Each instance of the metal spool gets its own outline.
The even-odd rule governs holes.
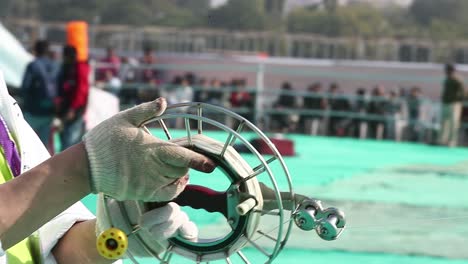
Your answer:
[[[155,118],[146,122],[142,128],[149,132],[145,127],[151,125],[157,125],[162,129],[167,140],[207,155],[214,160],[229,182],[229,187],[225,190],[227,194],[227,221],[231,230],[223,236],[206,239],[200,239],[196,242],[191,242],[178,237],[171,238],[166,251],[162,256],[157,254],[159,245],[155,245],[150,239],[146,239],[139,234],[138,217],[150,209],[145,202],[137,201],[131,201],[119,202],[109,197],[101,196],[100,201],[112,225],[127,233],[130,247],[132,243],[138,244],[141,250],[137,256],[152,257],[163,263],[170,263],[173,254],[180,255],[197,263],[225,259],[227,263],[231,263],[231,257],[235,254],[245,263],[250,263],[248,256],[241,251],[246,246],[260,253],[264,258],[266,263],[272,262],[286,244],[292,227],[294,210],[284,207],[280,192],[287,192],[294,196],[289,172],[282,157],[274,145],[262,131],[243,117],[225,108],[203,103],[185,103],[168,106],[164,115]],[[265,156],[259,153],[249,141],[251,137],[259,138],[269,147],[273,155]],[[182,121],[184,132],[181,137],[174,137],[174,129],[169,129],[167,124]],[[224,140],[211,139],[204,131],[205,126],[211,130],[222,131],[225,136]],[[272,196],[263,198],[258,177],[274,192]],[[135,263],[139,263],[133,252],[127,251],[127,257]],[[240,155],[236,148],[243,148],[248,153]],[[293,198],[289,203],[288,207],[297,208]],[[224,123],[234,124],[234,129]],[[246,154],[249,158],[249,163],[244,158]],[[264,211],[265,205],[270,209]],[[275,166],[274,172],[271,166]]]

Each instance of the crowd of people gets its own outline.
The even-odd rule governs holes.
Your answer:
[[[128,66],[128,59],[120,59],[110,47],[105,57],[100,60],[105,66],[97,70],[97,81],[102,83],[108,90],[119,96],[124,104],[130,104],[148,101],[158,96],[165,96],[170,104],[192,101],[205,102],[235,109],[249,119],[275,132],[292,132],[318,135],[412,141],[453,146],[457,144],[464,99],[463,82],[456,76],[454,65],[447,65],[446,72],[447,76],[441,102],[437,104],[424,97],[423,90],[418,86],[388,90],[381,84],[372,88],[358,87],[355,94],[345,94],[337,83],[332,83],[327,87],[319,82],[313,83],[307,89],[295,88],[290,82],[284,82],[279,90],[267,91],[268,95],[277,98],[274,102],[262,106],[262,117],[254,121],[255,89],[248,89],[246,80],[242,78],[227,80],[199,78],[192,73],[176,76],[169,82],[164,82],[163,73],[154,68],[156,60],[151,49],[145,48],[142,58]],[[131,84],[122,90],[122,83]],[[126,61],[123,65],[120,61]],[[141,89],[141,85],[146,85]]]
[[[355,94],[346,94],[337,83],[326,84],[318,82],[313,83],[306,88],[293,86],[291,82],[284,82],[279,90],[266,90],[265,95],[275,99],[261,106],[262,116],[255,115],[256,90],[248,87],[246,78],[234,78],[230,80],[208,79],[188,73],[167,78],[164,71],[157,67],[155,52],[148,46],[143,49],[141,58],[121,57],[111,47],[107,48],[105,56],[97,59],[99,63],[95,71],[95,85],[101,87],[118,96],[122,105],[132,105],[153,100],[160,96],[165,97],[169,104],[181,103],[193,101],[204,102],[231,108],[269,131],[303,133],[317,135],[421,142],[451,146],[457,145],[461,119],[465,120],[467,115],[462,105],[464,98],[463,82],[457,76],[453,65],[446,65],[446,78],[440,104],[435,103],[424,97],[422,89],[417,86],[406,88],[388,89],[380,84],[372,88],[364,87],[357,88]],[[22,88],[24,92],[26,117],[46,144],[49,144],[50,128],[54,120],[63,125],[59,130],[64,148],[76,142],[83,132],[83,122],[82,118],[89,84],[82,77],[90,71],[82,64],[73,61],[73,49],[65,47],[61,66],[50,58],[45,42],[38,41],[35,51],[38,58],[28,66]],[[37,84],[33,79],[43,80],[45,89],[32,88]],[[76,94],[66,93],[72,85],[76,85]],[[43,98],[40,103],[34,98]],[[30,77],[35,75],[43,77]]]
[[[306,93],[297,94],[293,89],[290,83],[283,83],[279,98],[273,105],[273,109],[295,109],[297,114],[280,115],[280,110],[273,119],[273,129],[283,132],[296,132],[334,136],[343,136],[361,138],[400,140],[452,146],[458,145],[461,125],[461,121],[468,117],[468,109],[464,109],[463,102],[466,98],[462,79],[458,76],[453,65],[449,64],[445,67],[446,78],[443,82],[441,102],[435,102],[423,97],[422,90],[418,85],[408,89],[402,88],[397,91],[395,90],[386,91],[385,86],[377,85],[369,91],[363,87],[357,89],[355,95],[345,95],[336,83],[332,83],[326,92],[321,83],[315,83],[309,86]],[[462,128],[465,133],[466,128]]]

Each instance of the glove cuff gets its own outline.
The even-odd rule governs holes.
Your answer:
[[[108,142],[108,131],[97,130],[99,131],[91,131],[83,137],[89,162],[90,176],[90,188],[93,193],[104,192],[108,195],[117,198],[119,198],[114,196],[117,195],[116,190],[125,191],[120,188],[122,178],[117,177],[118,171],[118,165],[115,159],[117,150],[114,146],[119,144],[115,142]]]

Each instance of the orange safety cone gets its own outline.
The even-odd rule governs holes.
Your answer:
[[[88,24],[83,21],[72,21],[67,23],[66,28],[67,44],[72,46],[76,48],[77,54],[77,59],[80,63],[88,60]]]

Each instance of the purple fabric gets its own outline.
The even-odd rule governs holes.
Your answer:
[[[4,120],[0,117],[1,122],[0,123],[0,145],[3,149],[4,151],[5,157],[9,165],[14,177],[20,175],[21,167],[21,163],[19,154],[15,144],[15,142],[10,139],[7,126]]]

